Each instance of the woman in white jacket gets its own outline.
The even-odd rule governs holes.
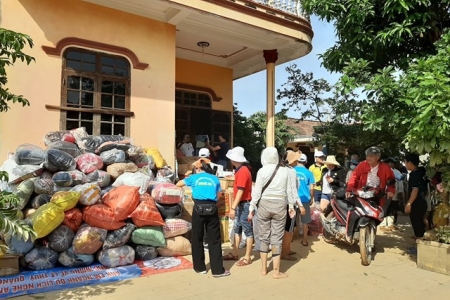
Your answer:
[[[284,167],[279,167],[279,157],[277,149],[273,147],[269,147],[263,150],[261,157],[262,168],[258,171],[255,185],[252,191],[252,199],[250,203],[249,221],[253,218],[254,212],[257,206],[257,225],[259,229],[260,251],[262,266],[261,275],[267,275],[267,260],[270,244],[272,248],[273,267],[274,271],[273,278],[277,279],[288,277],[288,275],[280,272],[280,257],[286,219],[286,198],[289,206],[289,213],[291,217],[295,217],[295,211],[294,207],[297,197],[296,180],[292,180],[289,169]],[[271,182],[263,192],[263,188],[272,176],[276,172]]]

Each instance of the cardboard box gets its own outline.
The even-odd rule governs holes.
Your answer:
[[[219,194],[218,205],[218,209],[219,217],[224,217],[229,215],[230,209],[230,204],[231,206],[230,200],[230,196],[228,192],[226,191],[221,191]]]
[[[229,236],[229,218],[227,217],[221,217],[220,220],[221,241],[223,243],[225,243],[230,241]]]
[[[7,276],[17,274],[19,273],[19,257],[21,256],[13,255],[2,255],[4,256],[0,256],[0,276]]]

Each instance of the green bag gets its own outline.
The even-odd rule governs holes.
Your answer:
[[[166,240],[162,231],[161,227],[157,226],[144,226],[133,231],[131,241],[138,245],[146,245],[156,247],[166,247]]]

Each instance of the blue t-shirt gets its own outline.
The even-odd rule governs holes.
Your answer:
[[[298,195],[302,203],[306,203],[310,202],[311,193],[310,192],[310,186],[311,184],[315,184],[315,181],[313,173],[305,167],[303,166],[297,166],[293,168],[296,172],[298,181],[299,182],[298,187]]]
[[[192,187],[192,193],[193,199],[200,200],[212,200],[217,201],[217,193],[221,191],[220,181],[217,176],[204,172],[196,174],[188,176],[184,181],[186,185]]]

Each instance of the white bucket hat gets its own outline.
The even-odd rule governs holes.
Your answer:
[[[336,159],[334,155],[329,155],[331,156],[327,156],[326,160],[322,163],[326,164],[330,164],[333,165],[340,166],[340,164]]]
[[[244,155],[244,149],[241,147],[236,147],[232,149],[231,149],[227,152],[226,157],[232,161],[240,163],[243,163],[247,161],[247,160]]]
[[[323,152],[321,151],[316,151],[314,155],[314,157],[324,157],[325,156]]]
[[[210,152],[209,149],[205,148],[201,148],[199,151],[199,157],[209,158],[208,157],[210,156]]]

